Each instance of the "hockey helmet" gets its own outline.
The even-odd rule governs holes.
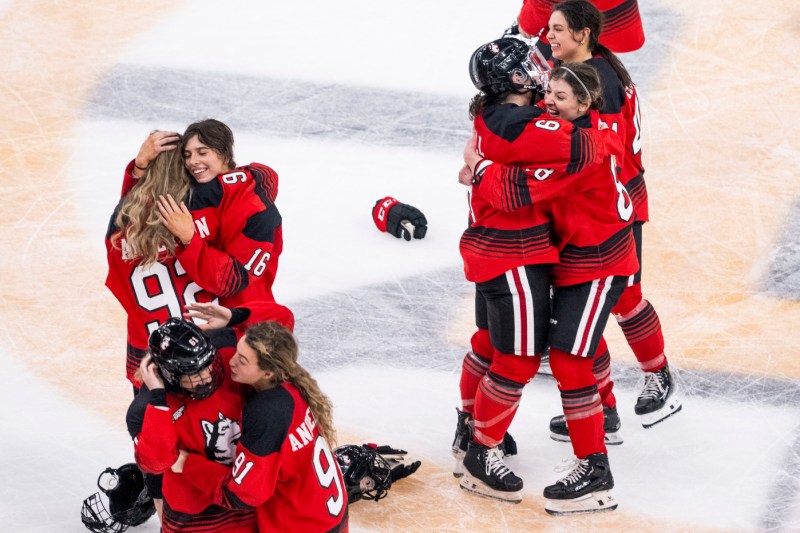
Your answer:
[[[182,395],[196,400],[209,397],[218,389],[223,379],[223,371],[221,358],[210,340],[200,328],[191,322],[176,318],[170,318],[150,335],[149,346],[153,361],[164,381],[166,389],[173,394]]]
[[[550,69],[549,65],[536,47],[532,47],[518,38],[504,37],[482,45],[472,55],[469,66],[472,83],[479,90],[490,96],[497,96],[503,93],[511,91],[518,93],[522,93],[528,90],[533,90],[543,94],[546,90]]]
[[[391,473],[391,466],[377,451],[367,446],[345,445],[336,448],[335,453],[341,470],[348,494],[349,503],[364,499],[377,501],[386,496],[392,484]]]
[[[86,528],[95,533],[121,533],[131,526],[137,526],[148,520],[156,511],[154,503],[145,486],[143,474],[135,463],[127,463],[116,469],[108,467],[99,475],[97,483],[98,487],[107,498],[108,502],[107,507],[98,491],[84,500],[81,511],[81,519]]]

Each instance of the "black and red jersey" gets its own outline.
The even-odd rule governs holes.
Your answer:
[[[338,464],[325,439],[320,435],[310,409],[297,388],[287,381],[272,388],[254,393],[247,399],[242,418],[242,436],[237,446],[235,461],[232,468],[226,468],[200,454],[191,454],[184,465],[183,476],[199,487],[205,487],[210,479],[217,479],[213,492],[215,504],[232,509],[256,508],[259,531],[348,532],[347,509],[347,492]]]
[[[547,204],[553,219],[553,230],[560,251],[558,264],[554,265],[551,275],[556,286],[572,285],[612,275],[627,276],[639,270],[631,228],[633,220],[633,206],[625,188],[619,180],[617,162],[624,152],[619,136],[609,129],[600,130],[591,128],[591,118],[587,116],[577,122],[584,127],[544,114],[532,122],[530,129],[526,129],[512,151],[494,151],[484,144],[484,154],[490,161],[479,163],[480,191],[496,208],[506,211],[527,211],[538,204]],[[558,154],[566,152],[572,155],[564,160],[558,160]]]
[[[586,61],[586,63],[593,66],[598,72],[603,90],[603,99],[604,105],[599,116],[600,120],[619,135],[623,143],[625,150],[620,166],[619,179],[626,188],[633,202],[637,221],[644,222],[649,220],[648,197],[644,179],[644,169],[642,161],[642,145],[641,114],[635,86],[624,87],[609,62],[604,58],[597,56]]]
[[[473,184],[470,195],[469,226],[462,235],[459,247],[464,263],[465,273],[467,280],[478,283],[490,280],[513,268],[524,265],[554,263],[558,261],[558,249],[553,245],[552,230],[552,218],[548,205],[538,204],[526,210],[507,209],[496,205],[497,199],[486,196],[493,191]],[[536,106],[519,106],[510,103],[491,105],[475,118],[476,148],[486,158],[511,164],[521,164],[526,161],[529,150],[540,152],[535,145],[534,119],[544,112]],[[561,153],[555,146],[552,153],[554,158],[563,157],[569,158],[571,148],[569,136],[558,132],[557,138],[563,141]]]

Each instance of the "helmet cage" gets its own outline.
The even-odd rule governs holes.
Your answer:
[[[349,502],[354,502],[362,499],[378,501],[386,496],[392,483],[391,476],[391,467],[386,459],[368,446],[346,445],[337,448],[335,452],[347,489]]]
[[[490,96],[496,96],[510,91],[520,94],[530,91],[536,91],[542,94],[546,91],[550,70],[549,65],[537,48],[515,38],[502,38],[484,45],[474,52],[470,64],[470,73],[472,81],[475,87]]]
[[[86,528],[95,533],[121,533],[131,526],[137,526],[148,520],[155,512],[155,506],[144,483],[143,475],[136,464],[130,463],[122,466],[117,469],[107,468],[99,475],[97,483],[99,489],[108,498],[108,507],[104,502],[98,491],[84,500],[81,511],[81,519]]]

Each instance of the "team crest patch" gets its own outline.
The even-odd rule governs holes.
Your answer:
[[[213,421],[202,420],[201,423],[203,432],[205,439],[205,452],[207,457],[212,460],[220,463],[228,465],[232,464],[235,453],[236,445],[241,435],[241,431],[239,422],[229,419],[219,412],[217,420]]]

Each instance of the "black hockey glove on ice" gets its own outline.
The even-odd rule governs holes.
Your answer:
[[[402,203],[391,197],[386,197],[377,201],[372,212],[374,222],[380,231],[388,232],[398,238],[403,238],[407,241],[424,238],[427,231],[427,221],[423,213],[413,206]]]

